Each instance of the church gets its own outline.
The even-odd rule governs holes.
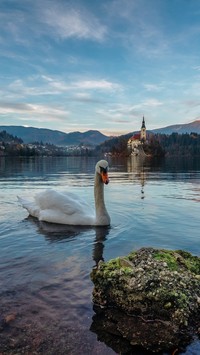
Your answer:
[[[147,139],[147,136],[145,122],[144,115],[143,117],[142,124],[140,132],[135,134],[131,137],[129,139],[127,143],[127,148],[130,155],[138,155],[142,148],[143,143],[145,143]]]

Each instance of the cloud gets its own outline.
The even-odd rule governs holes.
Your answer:
[[[65,81],[58,76],[52,76],[42,74],[44,75],[35,75],[29,76],[23,79],[17,79],[10,81],[7,77],[7,84],[5,81],[2,87],[0,83],[0,90],[1,100],[9,102],[24,102],[29,103],[34,100],[40,103],[49,100],[50,96],[55,103],[55,105],[65,105],[71,101],[84,102],[96,104],[105,103],[107,100],[103,94],[114,93],[118,90],[121,91],[122,87],[117,83],[103,79],[69,80],[67,77]]]
[[[42,13],[39,20],[53,30],[50,32],[58,36],[62,39],[75,38],[89,40],[101,41],[105,38],[107,31],[106,26],[101,23],[94,15],[85,8],[81,7],[78,8],[67,5],[64,5],[60,2],[48,2],[48,6],[42,6]]]
[[[94,89],[96,90],[100,90],[111,91],[121,89],[121,87],[119,84],[115,83],[102,79],[100,80],[86,80],[74,82],[72,85],[72,87],[80,89],[90,90]]]
[[[41,44],[41,38],[45,40],[50,37],[56,40],[65,40],[71,38],[82,40],[89,40],[101,42],[106,38],[107,32],[107,27],[96,17],[94,13],[87,9],[86,6],[82,5],[77,6],[72,2],[64,2],[60,0],[55,1],[49,0],[34,0],[36,1],[21,0],[20,2],[13,0],[14,5],[9,8],[9,12],[5,7],[1,9],[0,18],[0,27],[2,31],[2,35],[0,37],[0,42],[6,43],[9,36],[15,43],[29,47],[34,40],[39,39],[39,44]]]
[[[154,98],[150,98],[152,99],[148,99],[145,101],[143,103],[144,106],[153,107],[158,107],[163,105],[164,104],[160,101]]]
[[[30,108],[28,104],[21,103],[5,102],[0,102],[0,113],[2,114],[13,113],[11,112],[17,113],[21,113],[25,112],[30,111]]]
[[[123,119],[125,120],[121,119],[113,119],[112,122],[114,122],[116,124],[128,124],[126,123],[130,124],[131,122],[132,121],[128,120]]]
[[[101,103],[99,104],[105,103],[105,100],[94,97],[89,93],[87,92],[76,92],[78,93],[74,93],[74,94],[70,99],[70,100],[84,103],[98,104]]]
[[[48,83],[49,87],[56,89],[61,92],[64,91],[79,90],[83,90],[83,92],[78,92],[76,95],[77,98],[84,99],[88,99],[89,97],[89,93],[84,91],[100,90],[101,91],[111,91],[122,90],[122,86],[120,84],[110,81],[103,79],[96,80],[96,79],[90,79],[83,80],[81,79],[77,81],[71,81],[67,83],[65,81],[54,78],[44,75],[42,75],[42,79]]]
[[[200,71],[200,66],[196,66],[192,68],[195,69],[193,70]]]
[[[55,80],[49,80],[49,87],[50,87],[57,90],[61,92],[63,91],[76,90],[76,89],[80,90],[94,90],[109,91],[113,91],[121,89],[121,87],[119,84],[109,81],[102,79],[98,80],[88,80],[72,81],[68,83],[68,84],[63,81]]]
[[[190,108],[192,108],[200,106],[200,100],[190,99],[192,100],[188,100],[184,101],[184,104]]]
[[[117,105],[112,105],[114,106],[110,108],[108,107],[105,109],[99,109],[97,110],[97,114],[101,115],[110,119],[114,122],[120,123],[121,121],[124,122],[130,122],[129,119],[127,121],[127,118],[131,118],[131,119],[135,118],[139,118],[137,117],[142,115],[141,114],[139,111],[140,107],[139,103],[138,105],[134,105],[116,104]]]
[[[153,84],[144,84],[144,88],[148,91],[152,92],[152,91],[156,92],[154,91],[159,91],[163,90],[164,87],[159,85]]]
[[[160,2],[156,1],[156,6],[152,5],[152,1],[140,0],[136,0],[132,1],[128,0],[114,0],[106,5],[108,16],[111,22],[110,29],[112,36],[116,38],[121,44],[124,47],[133,55],[144,55],[149,58],[156,57],[160,57],[169,50],[170,44],[167,36],[164,30],[164,27],[162,15],[162,6]]]
[[[64,91],[66,91],[66,87],[63,87],[63,83],[58,82],[60,83],[55,82],[46,84],[42,83],[40,78],[37,76],[33,78],[31,77],[25,78],[24,80],[20,79],[17,79],[11,82],[1,90],[1,97],[4,97],[8,99],[14,99],[25,98],[32,97],[36,96],[40,97],[46,95],[57,95]]]
[[[24,103],[2,102],[0,102],[0,114],[4,115],[11,114],[15,114],[22,115],[17,119],[24,120],[24,114],[26,118],[26,120],[28,120],[27,115],[30,116],[30,119],[34,118],[39,121],[43,120],[43,119],[51,121],[61,121],[70,114],[69,113],[69,112],[65,110],[51,106],[47,105],[43,105]]]

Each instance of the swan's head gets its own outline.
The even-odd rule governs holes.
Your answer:
[[[96,165],[95,170],[99,175],[100,173],[101,178],[103,183],[107,184],[109,183],[108,170],[108,162],[105,160],[100,160]]]

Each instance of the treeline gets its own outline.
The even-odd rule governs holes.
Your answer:
[[[10,134],[9,134],[4,130],[5,131],[0,131],[0,140],[1,144],[5,143],[9,143],[13,142],[18,143],[20,144],[24,142],[23,141],[22,139],[17,137],[18,136],[14,136]]]
[[[96,154],[103,153],[108,153],[112,155],[128,156],[130,153],[127,148],[127,143],[128,139],[133,135],[131,134],[121,136],[112,138],[97,146],[95,150]],[[156,136],[152,134],[152,135],[149,136],[148,142],[144,143],[143,146],[144,152],[148,155],[161,156],[165,155],[165,152]]]
[[[53,144],[40,142],[34,142],[27,144],[23,143],[22,139],[15,136],[9,134],[5,131],[0,131],[0,156],[24,156],[28,157],[33,156],[91,156],[93,151],[93,150],[88,148],[81,145],[77,146],[65,147],[60,147]]]
[[[4,155],[11,156],[33,156],[37,155],[37,154],[36,150],[32,149],[31,149],[26,145],[23,144],[23,140],[22,139],[7,133],[5,130],[4,131],[0,131],[0,156]]]
[[[34,148],[31,148],[26,145],[23,145],[23,146],[20,144],[17,145],[15,144],[4,143],[4,150],[1,149],[0,151],[1,155],[12,156],[23,156],[27,157],[32,156],[37,156],[39,155],[38,151]]]
[[[171,135],[161,134],[160,134],[155,135],[155,137],[165,151],[165,154],[171,156],[200,156],[200,135],[196,133],[184,134],[172,133]]]
[[[143,148],[147,155],[160,156],[168,155],[171,156],[200,156],[200,135],[196,133],[184,134],[173,133],[169,135],[163,134],[156,134],[150,133],[148,135],[148,139],[146,143],[144,143]],[[96,147],[95,151],[98,153],[109,153],[113,155],[121,155],[125,156],[130,154],[127,149],[127,142],[132,134],[128,134],[110,139],[101,144]]]
[[[130,134],[120,136],[112,138],[108,140],[107,140],[96,147],[94,153],[98,154],[101,153],[109,153],[113,155],[126,155],[128,154],[127,147],[127,143],[128,139],[132,136],[131,132]]]
[[[9,134],[5,131],[0,131],[0,155],[25,156],[48,155],[56,156],[69,155],[86,155],[88,156],[108,153],[116,156],[127,156],[131,153],[127,149],[127,141],[132,135],[132,133],[112,138],[99,145],[94,149],[90,149],[82,147],[63,148],[55,146],[51,144],[43,144],[43,142],[36,142],[31,145],[24,144],[22,139]],[[173,133],[169,135],[148,133],[147,141],[143,145],[144,152],[148,155],[161,157],[165,155],[172,156],[200,156],[200,134],[195,133],[185,134]]]

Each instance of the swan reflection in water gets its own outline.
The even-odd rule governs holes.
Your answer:
[[[128,318],[123,313],[118,310],[105,310],[93,304],[93,316],[92,314],[88,330],[96,335],[98,341],[102,342],[116,353],[143,355],[152,355],[152,352],[144,350],[143,348],[137,346],[133,346],[129,341],[123,338],[116,328],[117,322],[124,323],[124,329],[131,324],[133,330],[137,335],[138,330],[141,325],[137,319],[133,323],[133,317]],[[75,239],[80,239],[89,232],[89,236],[93,235],[92,259],[94,260],[95,264],[93,268],[97,267],[100,260],[104,261],[104,251],[106,239],[110,232],[110,227],[96,227],[74,226],[62,225],[39,221],[35,218],[30,216],[25,220],[35,225],[38,233],[42,235],[48,243],[69,243],[69,249],[71,242]],[[92,291],[89,291],[85,303],[91,302],[91,295]],[[67,299],[64,300],[65,308],[67,307]],[[140,331],[138,334],[138,344],[140,341]],[[81,286],[83,289],[83,284],[81,281]],[[76,307],[81,307],[78,303]],[[72,291],[77,293],[74,288]],[[89,276],[87,271],[87,273],[87,279]]]
[[[25,219],[37,226],[38,232],[44,236],[46,240],[50,242],[50,243],[69,242],[73,239],[79,236],[88,232],[94,231],[95,236],[93,244],[93,253],[92,255],[95,262],[95,266],[97,266],[100,260],[104,261],[103,254],[104,248],[104,244],[110,232],[111,226],[90,227],[92,226],[79,226],[67,225],[57,224],[41,221],[31,216],[29,216]]]

